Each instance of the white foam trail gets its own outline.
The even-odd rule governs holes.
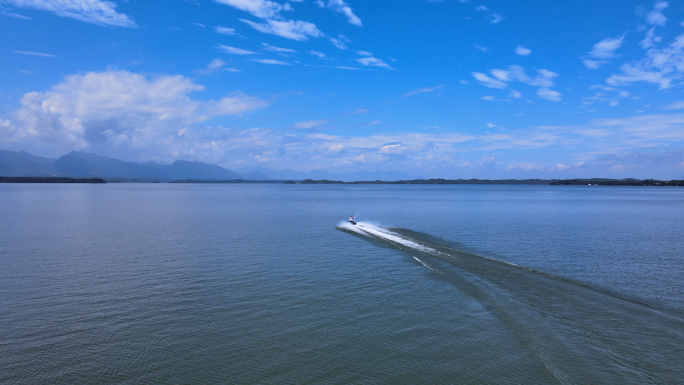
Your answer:
[[[345,228],[361,234],[366,233],[393,243],[411,248],[422,252],[431,253],[438,253],[438,251],[429,247],[422,245],[418,243],[402,237],[400,235],[385,228],[377,226],[364,222],[357,222],[357,225],[352,225],[348,223],[343,227]]]

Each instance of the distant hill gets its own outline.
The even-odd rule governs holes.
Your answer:
[[[95,154],[74,151],[55,160],[35,156],[25,152],[4,151],[0,150],[0,176],[15,177],[56,177],[89,178],[98,177],[102,178],[134,180],[136,179],[149,180],[197,179],[216,180],[247,179],[244,176],[216,165],[190,161],[178,160],[170,165],[161,165],[154,162],[138,163],[124,161]]]
[[[33,155],[23,151],[16,152],[12,151],[0,150],[0,175],[12,177],[17,176],[49,176],[51,175],[49,167],[54,161],[54,160]]]
[[[10,151],[0,150],[0,176],[11,177],[59,177],[82,178],[104,178],[110,181],[132,181],[211,180],[232,180],[241,179],[249,181],[288,180],[300,181],[308,179],[315,180],[366,181],[382,180],[386,181],[409,180],[416,177],[404,173],[376,171],[375,172],[361,171],[352,173],[334,174],[321,170],[305,172],[290,170],[274,170],[259,166],[232,171],[217,165],[193,161],[178,160],[168,166],[153,162],[139,163],[130,162],[86,152],[73,151],[55,160],[33,155],[23,151]]]

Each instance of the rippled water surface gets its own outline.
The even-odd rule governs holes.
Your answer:
[[[684,384],[684,189],[580,186],[436,186],[189,184],[24,185],[0,184],[0,383],[296,383],[447,383]],[[357,215],[358,227],[343,223],[351,213]]]

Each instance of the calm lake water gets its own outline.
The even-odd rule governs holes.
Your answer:
[[[684,188],[565,186],[434,186],[198,184],[119,184],[92,185],[0,184],[0,384],[131,383],[285,383],[298,384],[405,383],[500,384],[684,384]],[[360,226],[344,225],[350,214],[356,214]]]

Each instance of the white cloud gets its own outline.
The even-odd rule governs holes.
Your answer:
[[[84,148],[99,153],[103,148],[116,149],[118,158],[124,148],[136,150],[148,160],[185,158],[221,164],[225,167],[240,167],[261,164],[268,167],[303,169],[317,168],[330,170],[389,169],[427,176],[452,177],[444,173],[457,168],[459,175],[473,167],[492,165],[510,177],[515,170],[544,171],[581,171],[586,164],[598,163],[613,167],[642,167],[647,177],[656,177],[654,171],[673,179],[681,174],[671,175],[672,168],[684,163],[684,149],[667,153],[643,152],[643,149],[662,148],[684,142],[684,114],[656,115],[594,120],[575,126],[543,126],[474,135],[461,132],[390,132],[359,136],[306,131],[327,124],[324,119],[295,123],[305,131],[297,131],[294,123],[290,131],[259,128],[233,129],[219,126],[205,127],[194,122],[204,122],[213,116],[210,106],[217,103],[191,100],[187,95],[201,87],[180,76],[163,89],[151,87],[158,79],[145,79],[149,87],[135,95],[113,95],[109,92],[95,99],[100,103],[115,102],[110,106],[95,105],[90,93],[102,91],[103,84],[92,84],[61,95],[74,108],[66,111],[56,104],[54,95],[41,94],[42,98],[26,103],[36,109],[25,111],[27,117],[43,119],[34,126],[46,132],[24,138],[35,150],[40,142],[56,146],[65,135],[48,137],[47,127],[59,127],[60,117],[68,125],[76,116],[87,133],[74,132],[75,138],[84,140],[83,147],[78,147],[79,142],[65,139],[67,145],[61,144],[60,150]],[[16,140],[27,134],[25,122],[14,116],[13,121],[0,120],[0,139],[5,144],[8,136]],[[526,149],[527,163],[503,162],[495,156],[498,151]],[[550,151],[556,155],[547,163],[535,163],[535,157],[546,160]],[[246,95],[232,94],[239,100],[225,102],[240,109],[238,101]],[[631,168],[623,177],[638,177]],[[482,177],[481,169],[476,169],[474,177]],[[179,90],[170,92],[171,85],[179,85]],[[163,114],[183,114],[184,119]],[[104,119],[97,121],[88,120],[87,116]],[[595,172],[596,168],[584,169],[586,173]],[[226,112],[236,112],[229,109],[217,109]],[[595,154],[608,154],[597,159]],[[72,100],[80,91],[85,93]]]
[[[185,127],[204,122],[216,116],[235,115],[265,107],[268,103],[257,98],[236,92],[217,100],[203,101],[190,98],[189,94],[204,90],[204,86],[195,83],[191,80],[180,75],[164,75],[151,78],[125,71],[108,70],[103,72],[90,72],[83,75],[70,75],[46,92],[28,92],[21,99],[21,108],[13,113],[13,131],[0,130],[3,141],[25,143],[32,146],[51,146],[65,150],[101,147],[122,146],[133,149],[153,149],[170,135]]]
[[[667,18],[661,12],[668,7],[668,1],[658,1],[654,6],[654,10],[647,14],[646,19],[648,23],[652,25],[663,26],[666,24]]]
[[[373,54],[371,52],[367,51],[356,51],[356,53],[362,56],[373,56]]]
[[[356,127],[363,127],[368,126],[377,125],[382,123],[383,122],[379,120],[375,120],[373,121],[357,124]]]
[[[550,87],[554,85],[553,79],[559,75],[555,72],[544,69],[537,70],[538,76],[529,81],[525,80],[521,77],[519,77],[520,80],[534,86],[545,87]]]
[[[519,82],[536,87],[541,87],[536,94],[540,97],[549,100],[556,101],[560,100],[561,94],[550,89],[554,84],[553,79],[559,75],[554,72],[546,69],[541,69],[537,70],[537,76],[531,77],[526,74],[524,68],[515,64],[504,69],[493,69],[489,71],[492,76],[479,72],[473,72],[472,75],[480,84],[489,88],[502,89],[507,88],[510,82]],[[518,91],[511,92],[511,97],[516,98],[515,95],[519,95]]]
[[[546,88],[540,88],[537,93],[537,95],[541,98],[546,99],[552,101],[561,101],[562,99],[562,94],[556,91]]]
[[[64,17],[71,18],[90,23],[104,26],[135,27],[136,25],[127,15],[115,12],[116,4],[110,1],[94,0],[63,0],[57,1],[35,0],[4,0],[1,2],[22,8],[35,9],[51,12],[59,16]]]
[[[618,86],[629,85],[636,82],[643,82],[652,83],[658,85],[660,89],[667,89],[671,87],[673,82],[684,77],[684,34],[679,34],[672,43],[662,48],[651,48],[646,51],[646,55],[643,59],[624,64],[620,67],[621,73],[610,76],[606,81],[610,86]]]
[[[393,69],[393,68],[380,59],[378,59],[374,57],[363,57],[365,58],[360,58],[354,59],[358,62],[364,65],[365,66],[372,66],[385,68],[389,69]]]
[[[483,157],[481,161],[482,166],[487,167],[492,167],[496,165],[496,157],[493,155],[487,155]]]
[[[592,58],[605,59],[614,57],[614,51],[620,48],[623,42],[625,36],[624,33],[621,37],[615,38],[607,38],[602,40],[594,45],[590,55]]]
[[[243,19],[239,20],[243,22],[255,29],[263,33],[271,34],[298,41],[308,40],[310,36],[314,38],[325,36],[314,24],[305,21],[297,20],[268,20],[264,23],[258,23]]]
[[[589,69],[596,69],[600,67],[600,65],[607,63],[609,59],[616,56],[614,52],[622,46],[625,36],[624,34],[617,38],[606,38],[593,45],[592,51],[588,55],[588,59],[583,59],[583,64]]]
[[[27,20],[32,20],[31,18],[20,14],[10,12],[2,11],[0,9],[0,13],[4,14],[5,15],[16,19]]]
[[[488,18],[490,22],[496,24],[504,20],[505,18],[505,17],[497,13],[493,13],[489,15]]]
[[[250,51],[243,49],[222,44],[217,44],[216,48],[224,52],[229,54],[242,55],[246,55],[259,54],[256,52]]]
[[[281,65],[291,65],[291,63],[283,61],[271,59],[252,59],[252,61],[257,62],[262,64]]]
[[[318,126],[323,125],[328,123],[328,120],[324,119],[320,120],[314,120],[299,122],[293,124],[293,127],[299,129],[306,129],[313,128]]]
[[[596,89],[602,90],[600,92],[596,92],[593,96],[583,97],[582,104],[586,106],[596,103],[601,102],[605,102],[612,106],[618,106],[618,98],[625,98],[631,95],[629,92],[623,90],[619,90],[613,87],[609,87],[601,85],[594,85],[589,88],[593,90]]]
[[[402,96],[406,97],[411,96],[422,93],[428,93],[433,92],[443,87],[444,87],[443,83],[442,85],[438,85],[436,86],[418,89],[416,89],[407,93]]]
[[[352,24],[358,26],[362,26],[362,22],[353,12],[349,5],[345,1],[341,0],[328,0],[328,7],[341,14],[347,17],[348,21]],[[320,7],[324,7],[325,5],[322,0],[317,0],[316,4],[320,6]]]
[[[28,51],[14,51],[14,52],[19,54],[32,56],[47,57],[57,57],[58,55],[44,53]]]
[[[288,53],[294,53],[298,52],[293,49],[283,48],[270,45],[266,43],[262,43],[263,47],[264,45],[264,50],[271,52]]]
[[[284,5],[268,0],[215,0],[216,2],[236,8],[249,13],[259,18],[265,19],[278,18],[280,12],[284,10],[286,11],[292,9],[288,4]]]
[[[648,30],[644,39],[639,43],[642,48],[644,49],[648,49],[653,47],[656,43],[660,43],[662,41],[662,37],[658,36],[655,35],[655,28],[657,27],[652,27],[652,28]]]
[[[674,110],[677,109],[684,109],[684,101],[680,101],[678,102],[674,102],[662,108],[666,109]]]
[[[515,90],[511,90],[511,94],[510,92],[509,97],[516,99],[518,99],[522,97],[522,94],[519,92]]]
[[[584,58],[583,63],[588,69],[598,69],[602,63],[602,62],[594,60],[585,59]]]
[[[346,44],[350,42],[350,40],[344,35],[340,33],[336,38],[330,38],[330,40],[335,47],[342,50],[346,50],[347,48]]]
[[[326,58],[326,55],[323,53],[318,51],[312,50],[308,52],[311,55],[316,56],[320,58]]]
[[[236,30],[234,28],[230,28],[221,26],[215,26],[214,29],[215,32],[220,34],[229,35],[234,35],[236,34]]]
[[[487,47],[483,46],[473,43],[473,46],[477,49],[485,53],[489,51]]]
[[[506,18],[500,14],[496,13],[491,13],[486,16],[491,23],[496,24],[504,20]],[[475,6],[475,10],[479,12],[487,12],[489,11],[488,7],[487,7],[483,5]]]
[[[500,80],[494,79],[483,73],[477,72],[473,72],[472,74],[478,82],[485,86],[492,88],[502,89],[507,87],[506,83]]]
[[[209,63],[205,69],[198,70],[197,72],[203,74],[208,74],[216,71],[220,69],[225,66],[226,62],[220,59],[216,58],[217,59],[214,59]]]
[[[217,69],[223,67],[226,63],[226,62],[220,59],[216,58],[217,59],[213,59],[207,67],[207,69],[213,70],[211,69]]]
[[[523,46],[519,45],[515,48],[515,53],[518,55],[522,56],[526,56],[530,54],[531,52],[531,50]]]

